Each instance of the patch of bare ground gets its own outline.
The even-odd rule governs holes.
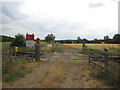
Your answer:
[[[46,75],[42,81],[43,82],[39,82],[40,84],[36,87],[39,88],[58,88],[62,87],[60,86],[63,81],[63,80],[65,77],[65,75],[70,66],[68,63],[62,62],[56,62],[52,64],[51,65],[49,68],[47,73],[46,74]]]
[[[68,69],[70,69],[67,74],[65,79],[64,80],[64,81],[61,86],[63,88],[84,88],[84,84],[81,72],[80,66],[78,65],[70,65],[72,66]]]

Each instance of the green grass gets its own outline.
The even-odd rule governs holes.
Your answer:
[[[0,42],[0,50],[1,48],[4,52],[4,50],[8,50],[10,46],[10,42]]]
[[[64,52],[62,48],[58,47],[54,46],[56,47],[52,47],[51,50],[51,52],[56,52],[63,53]]]
[[[28,61],[30,62],[25,61],[27,60],[23,60],[25,59],[24,56],[20,57],[14,57],[13,58],[12,53],[14,53],[14,48],[10,47],[10,42],[2,42],[4,43],[0,43],[0,48],[1,48],[3,53],[4,53],[2,56],[2,65],[3,63],[2,68],[3,82],[11,82],[16,80],[20,78],[25,76],[27,73],[31,72],[32,68],[30,68],[24,65],[29,65],[33,62]],[[26,51],[26,48],[25,47],[19,47],[19,51],[24,51],[22,52]],[[33,50],[32,49],[32,47],[28,47],[29,51]],[[36,64],[34,65],[35,64],[31,64],[33,65],[33,68]],[[44,45],[42,44],[44,47],[45,45],[44,43]],[[11,50],[8,49],[11,48]]]
[[[2,69],[3,73],[3,80],[4,82],[8,82],[16,80],[18,77],[19,76],[21,75],[19,75],[21,68],[22,67],[23,67],[22,65],[20,68],[20,64],[22,63],[18,62],[14,61],[16,62],[8,62],[3,65],[3,71]],[[13,67],[16,67],[19,71],[13,69],[15,68]],[[23,68],[23,70],[24,70],[24,69]],[[19,70],[19,69],[20,69],[20,70]]]
[[[17,69],[19,70],[13,71],[12,71],[4,76],[3,77],[3,81],[6,82],[11,82],[16,80],[20,78],[25,76],[27,73],[31,71],[31,69],[24,67],[26,66],[21,66],[21,67]]]
[[[62,48],[60,43],[55,43],[54,47],[51,47],[53,46],[49,43],[41,43],[41,47],[40,45],[41,49],[41,52],[44,53],[51,53],[56,52],[63,53],[64,51]],[[47,46],[48,45],[50,46]]]
[[[47,45],[48,44],[44,42],[40,42],[40,47],[43,48],[41,47],[46,47]]]
[[[3,79],[3,82],[12,82],[20,78],[25,76],[26,74],[31,72],[35,66],[36,68],[38,64],[41,64],[41,62],[35,62],[21,61],[15,61],[11,63],[8,65],[8,63],[6,67],[5,65],[5,69],[3,66],[3,68],[2,72],[3,70],[2,74],[3,78],[2,76]],[[6,70],[7,70],[7,72],[3,72]]]

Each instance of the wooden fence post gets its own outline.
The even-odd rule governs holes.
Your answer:
[[[83,39],[82,50],[84,54],[85,48],[85,41]]]
[[[90,61],[91,49],[88,49],[88,61],[90,65]]]
[[[34,47],[32,45],[32,59],[34,59]]]
[[[104,68],[107,68],[108,66],[108,49],[104,49]]]
[[[29,59],[28,56],[29,58],[28,51],[29,50],[28,47],[26,47],[26,60],[29,61]]]
[[[54,47],[54,39],[52,42],[52,47]]]
[[[35,50],[35,61],[39,61],[40,59],[40,39],[38,38],[36,39]]]

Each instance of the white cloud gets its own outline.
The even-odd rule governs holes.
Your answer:
[[[95,7],[99,7],[104,6],[104,4],[100,2],[96,3],[90,3],[87,5],[91,8]]]

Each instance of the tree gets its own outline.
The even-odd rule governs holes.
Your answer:
[[[104,42],[107,43],[109,42],[109,36],[104,36]]]
[[[52,34],[49,34],[45,37],[45,41],[48,42],[52,42],[55,38],[56,37]]]
[[[120,44],[120,34],[115,34],[113,37],[113,43]]]
[[[53,34],[49,34],[45,37],[45,41],[48,42],[52,42],[52,46],[54,46],[54,44],[55,36]]]
[[[81,38],[79,36],[77,39],[78,43],[81,43]]]
[[[15,38],[11,44],[11,46],[14,46],[21,47],[25,46],[25,38],[23,34],[19,34],[19,32],[16,36],[15,34]]]

